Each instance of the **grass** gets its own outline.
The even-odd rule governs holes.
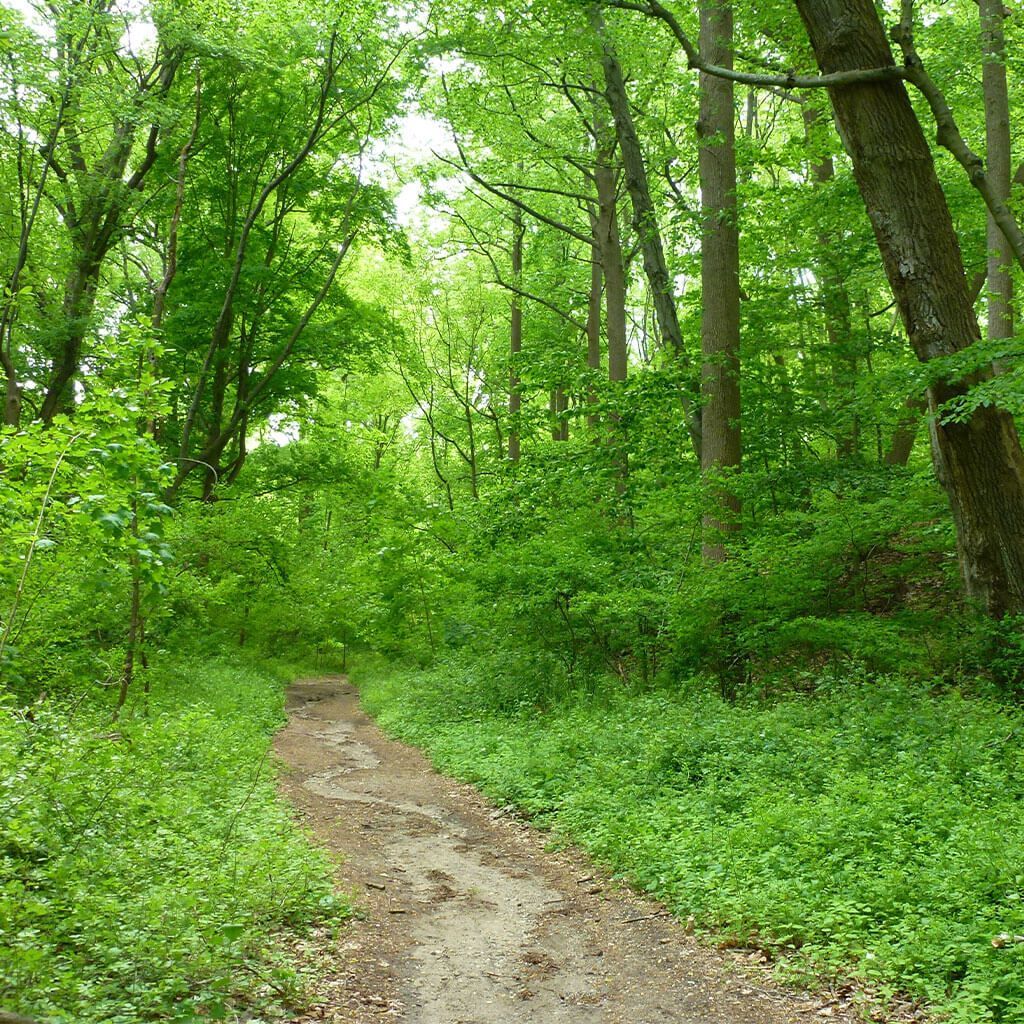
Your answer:
[[[290,1007],[302,997],[302,974],[286,950],[292,937],[315,923],[339,922],[349,911],[332,892],[329,863],[307,841],[275,792],[270,739],[283,720],[284,677],[250,667],[197,661],[164,666],[155,676],[148,709],[138,702],[113,726],[107,702],[86,697],[73,704],[40,700],[26,715],[0,702],[0,1007],[55,1024],[128,1024],[142,1021],[291,1020]]]
[[[389,732],[426,749],[441,770],[473,783],[499,802],[513,802],[559,835],[577,842],[617,874],[664,900],[679,917],[694,916],[703,931],[770,950],[788,977],[856,977],[883,1000],[899,992],[927,1002],[938,1015],[958,1024],[1024,1023],[1024,936],[1024,876],[1024,715],[997,702],[885,679],[836,685],[826,692],[764,704],[730,705],[696,687],[684,692],[633,695],[613,689],[587,699],[568,699],[543,707],[515,697],[515,684],[465,666],[450,665],[428,672],[374,667],[356,675],[366,706]]]

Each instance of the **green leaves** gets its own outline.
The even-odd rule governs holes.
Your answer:
[[[111,734],[108,708],[101,694],[84,695],[72,705],[54,701],[37,703],[30,718],[0,709],[0,1005],[42,1018],[100,1024],[115,1022],[281,1019],[292,1015],[291,1000],[301,997],[301,980],[281,939],[282,930],[299,931],[314,923],[335,923],[350,911],[332,892],[329,865],[306,842],[277,798],[271,776],[255,775],[281,715],[283,692],[279,679],[238,667],[197,662],[161,665],[147,709],[136,704]],[[235,820],[231,837],[225,838],[227,818]]]
[[[364,704],[391,733],[427,748],[438,768],[476,784],[499,804],[515,803],[563,839],[578,841],[612,871],[666,902],[680,919],[695,918],[701,930],[727,941],[769,949],[784,976],[815,984],[815,975],[853,977],[884,1007],[889,994],[920,997],[957,1024],[1013,1020],[1024,996],[1024,949],[1000,936],[1024,934],[1019,848],[1024,839],[1019,811],[1024,786],[1018,749],[1006,739],[1022,727],[1020,711],[891,678],[839,681],[815,698],[792,696],[774,703],[725,704],[697,684],[645,695],[629,694],[611,682],[586,701],[574,693],[543,711],[509,707],[477,663],[460,658],[425,673],[380,666],[356,674]]]

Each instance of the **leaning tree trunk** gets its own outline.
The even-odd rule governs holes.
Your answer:
[[[894,79],[831,88],[830,95],[839,131],[852,160],[854,172],[912,347],[921,361],[953,354],[980,338],[956,234],[926,139],[902,82]],[[991,407],[977,409],[966,423],[941,423],[938,406],[967,392],[971,381],[942,381],[929,388],[929,406],[932,413],[936,472],[948,495],[956,527],[960,565],[968,598],[995,616],[1024,610],[1024,457],[1011,415]],[[893,56],[873,0],[795,0],[820,66],[824,73],[894,65]]]
[[[722,475],[740,469],[741,452],[739,235],[737,217],[734,88],[732,81],[701,74],[698,128],[702,226],[702,304],[701,317],[702,369],[701,465],[710,485],[709,504],[704,516],[703,556],[706,562],[721,562],[726,558],[724,535],[737,529],[741,503]],[[706,62],[728,68],[732,62],[733,15],[728,2],[705,0],[700,11],[700,53]]]
[[[627,188],[633,208],[635,227],[659,327],[663,338],[679,360],[686,361],[686,354],[660,229],[650,189],[643,152],[637,134],[626,90],[624,74],[608,35],[600,6],[594,3],[589,9],[590,24],[600,43],[606,98],[616,129]],[[688,429],[695,454],[700,458],[701,440],[701,412],[699,406],[685,393],[682,399]]]

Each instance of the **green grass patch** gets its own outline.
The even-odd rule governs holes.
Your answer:
[[[703,930],[755,943],[774,952],[788,975],[858,977],[883,997],[898,991],[925,1000],[956,1024],[1024,1022],[1024,937],[1024,871],[1024,715],[997,703],[884,678],[766,704],[730,705],[702,691],[632,695],[619,690],[545,707],[515,703],[494,679],[475,678],[472,668],[448,666],[424,673],[377,668],[357,676],[365,705],[388,731],[427,749],[440,770],[476,784],[496,801],[513,802],[637,886],[662,898],[680,916],[694,915]]]
[[[250,667],[196,661],[167,666],[156,673],[147,708],[140,700],[113,726],[106,701],[39,702],[26,713],[0,703],[0,1007],[60,1024],[127,1024],[138,1021],[291,1020],[290,1004],[302,998],[302,976],[287,951],[287,940],[315,923],[339,922],[350,910],[333,894],[327,858],[312,848],[275,792],[271,737],[283,721],[284,678]]]

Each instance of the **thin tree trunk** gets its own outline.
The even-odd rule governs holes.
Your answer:
[[[635,226],[642,253],[644,266],[662,336],[680,361],[687,359],[658,221],[652,198],[643,154],[636,131],[625,86],[624,75],[608,35],[600,7],[596,4],[589,9],[590,23],[601,44],[601,58],[605,84],[605,95],[614,121],[625,174],[626,185],[632,202]],[[689,395],[683,395],[683,407],[694,451],[700,458],[701,440],[700,409]]]
[[[853,341],[851,305],[843,274],[837,265],[836,239],[829,231],[820,231],[817,238],[820,291],[833,383],[837,398],[831,409],[837,433],[836,455],[841,462],[856,454],[859,447],[859,423],[856,413],[849,408],[857,378],[857,360]],[[810,164],[812,186],[819,190],[833,180],[835,175],[834,160],[830,154]],[[815,127],[823,112],[810,101],[803,108],[805,136],[811,143]]]
[[[9,359],[6,352],[1,356],[5,377],[5,387],[3,423],[8,426],[17,427],[20,422],[22,399],[22,393],[17,378],[17,372],[12,359]]]
[[[182,481],[189,475],[197,460],[190,459],[191,437],[205,390],[206,380],[220,352],[229,341],[234,317],[234,302],[240,286],[251,234],[267,202],[306,162],[322,138],[338,67],[336,56],[337,31],[328,40],[316,109],[312,124],[298,152],[266,182],[248,213],[233,249],[234,254],[230,273],[219,312],[182,426],[178,457],[179,465],[178,478],[172,488],[172,494],[176,492]]]
[[[923,397],[911,396],[904,401],[903,410],[895,428],[890,446],[883,459],[885,465],[892,466],[907,467],[921,420],[928,408],[927,402]]]
[[[987,175],[997,198],[1006,203],[1010,197],[1012,169],[1010,118],[1006,65],[1006,45],[1003,26],[1004,13],[1003,0],[979,0],[983,65],[983,84],[986,130]],[[987,217],[988,279],[987,334],[990,339],[1011,338],[1014,332],[1012,267],[1014,259],[1009,243],[990,212]]]
[[[19,188],[19,201],[21,210],[19,240],[14,266],[6,283],[5,296],[0,312],[0,360],[5,376],[5,390],[3,420],[4,425],[18,427],[20,420],[23,398],[14,360],[13,334],[21,276],[27,264],[31,238],[52,166],[51,160],[44,160],[30,198]],[[69,74],[66,79],[52,127],[44,146],[46,151],[51,152],[64,125],[64,118],[73,86],[73,76]],[[23,159],[26,140],[19,125],[18,158],[19,182],[23,181]]]
[[[522,347],[522,304],[520,296],[514,292],[512,296],[510,330],[509,411],[510,425],[508,447],[510,460],[517,464],[521,458],[520,429],[521,397],[518,363]],[[522,210],[515,206],[513,214],[512,271],[514,287],[520,288],[523,268],[523,247],[524,231]]]
[[[568,441],[568,423],[565,417],[568,409],[568,398],[562,386],[557,386],[551,390],[549,409],[551,420],[551,435],[553,441]]]
[[[889,448],[882,459],[884,465],[907,467],[923,417],[928,410],[927,398],[923,395],[910,395],[905,399]],[[972,306],[977,302],[987,278],[987,272],[977,272],[969,284],[969,298]],[[870,319],[867,323],[870,333]]]
[[[129,622],[129,630],[122,675],[114,717],[117,718],[127,699],[134,677],[136,655],[142,623],[141,610],[141,583],[139,575],[138,556],[133,553],[131,570],[132,574],[130,615]]]
[[[628,368],[627,321],[626,308],[626,277],[618,223],[615,174],[610,162],[610,152],[606,150],[600,155],[595,170],[595,180],[598,193],[599,211],[597,226],[597,239],[601,255],[601,266],[605,284],[605,317],[608,351],[608,375],[610,382],[627,380]]]
[[[740,469],[741,451],[739,233],[737,219],[734,90],[733,82],[701,74],[698,130],[702,218],[702,310],[701,314],[702,368],[701,466],[711,485],[710,504],[704,515],[703,558],[708,562],[721,562],[727,557],[722,535],[738,530],[739,500],[721,476]],[[724,67],[732,67],[733,16],[728,2],[705,0],[700,9],[700,50],[703,60]]]
[[[626,300],[626,273],[619,232],[615,175],[611,163],[611,145],[600,154],[595,170],[595,177],[599,200],[597,239],[601,250],[602,269],[605,280],[605,315],[608,357],[608,380],[613,386],[623,384],[628,378],[628,346]],[[616,449],[617,489],[620,494],[625,492],[629,469],[623,425],[617,412],[613,411],[608,416],[609,438]],[[615,388],[615,398],[620,397],[620,390]]]
[[[478,460],[473,423],[472,409],[467,403],[464,407],[464,414],[467,428],[468,456],[467,462],[470,473],[470,483],[472,499],[477,500],[479,496],[478,487]]]
[[[600,245],[595,239],[591,247],[591,282],[588,296],[587,337],[587,368],[595,374],[601,370],[601,312],[603,285],[603,276]],[[593,430],[598,426],[599,418],[596,412],[592,411],[587,416],[587,426]],[[597,401],[597,393],[592,386],[587,392],[587,404],[593,408]],[[592,224],[596,237],[598,218],[592,215]]]
[[[976,342],[980,334],[970,297],[957,237],[925,136],[901,81],[880,81],[831,88],[830,95],[840,133],[853,162],[854,171],[912,347],[921,361],[953,354]],[[959,561],[968,598],[995,616],[1024,610],[1024,458],[1012,416],[993,407],[979,408],[965,423],[941,423],[939,406],[968,392],[972,381],[940,381],[929,388],[936,472],[950,499],[957,532]],[[825,72],[890,66],[894,59],[873,0],[795,0],[821,68]]]

